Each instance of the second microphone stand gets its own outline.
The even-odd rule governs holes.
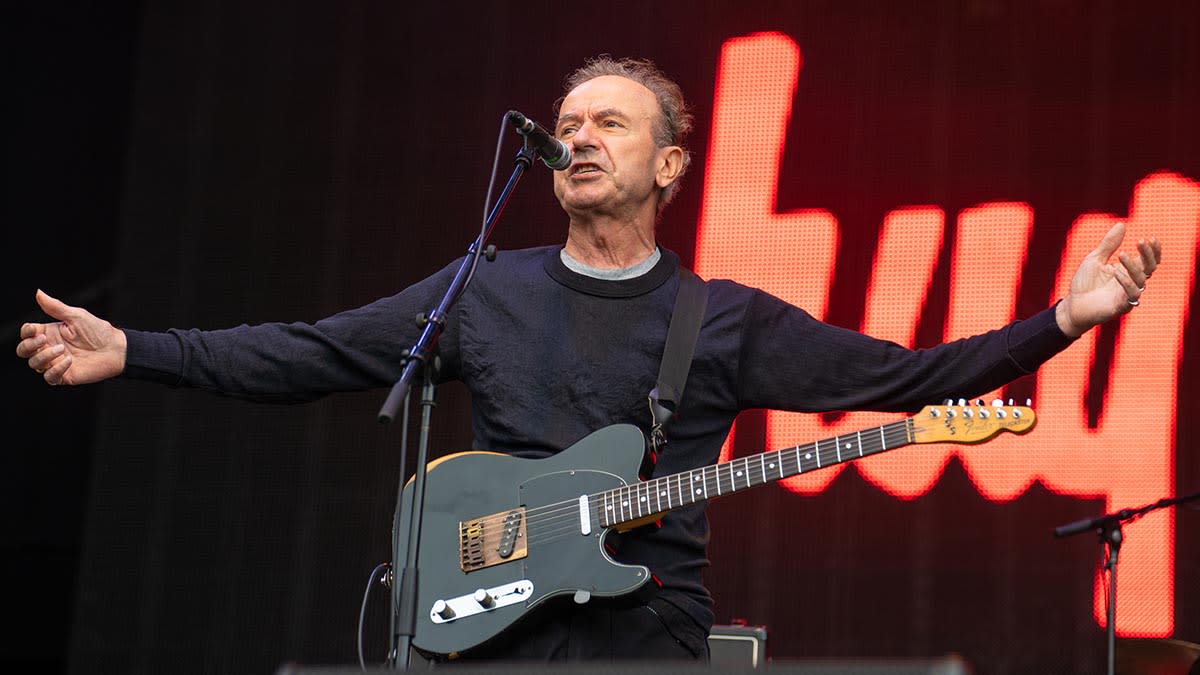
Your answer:
[[[1154,510],[1195,500],[1200,499],[1200,491],[1192,494],[1174,498],[1166,498],[1141,507],[1123,509],[1116,512],[1075,522],[1055,528],[1055,537],[1063,537],[1094,530],[1105,548],[1106,555],[1103,569],[1107,571],[1108,583],[1106,601],[1107,675],[1114,675],[1115,665],[1115,622],[1118,554],[1124,538],[1122,524],[1140,517]]]

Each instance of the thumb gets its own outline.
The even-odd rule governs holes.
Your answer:
[[[61,321],[66,320],[71,307],[57,299],[50,296],[40,289],[38,289],[35,295],[35,299],[38,304],[46,314],[55,319]]]
[[[1125,225],[1123,221],[1117,221],[1113,226],[1105,235],[1098,246],[1091,254],[1101,262],[1106,262],[1117,250],[1120,246],[1125,234]]]

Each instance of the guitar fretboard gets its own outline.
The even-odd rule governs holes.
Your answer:
[[[594,521],[604,528],[642,519],[653,518],[674,509],[812,471],[908,445],[914,443],[912,418],[777,451],[772,451],[633,484],[593,495],[591,508]]]

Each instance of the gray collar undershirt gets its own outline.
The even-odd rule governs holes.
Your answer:
[[[572,271],[581,275],[603,280],[618,281],[636,278],[648,272],[657,264],[661,257],[661,251],[656,247],[652,253],[644,260],[632,266],[618,269],[609,269],[593,267],[578,261],[569,255],[563,248],[560,252],[560,257],[564,265]]]

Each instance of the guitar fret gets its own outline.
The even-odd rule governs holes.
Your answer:
[[[640,481],[593,494],[579,517],[590,520],[594,528],[611,527],[620,523],[651,518],[677,508],[817,469],[886,451],[913,443],[932,442],[928,439],[916,440],[917,418],[912,417],[902,420],[772,452],[765,452],[645,481]],[[820,444],[834,443],[834,459],[821,456],[830,449]],[[752,469],[751,462],[757,462],[758,466]]]

